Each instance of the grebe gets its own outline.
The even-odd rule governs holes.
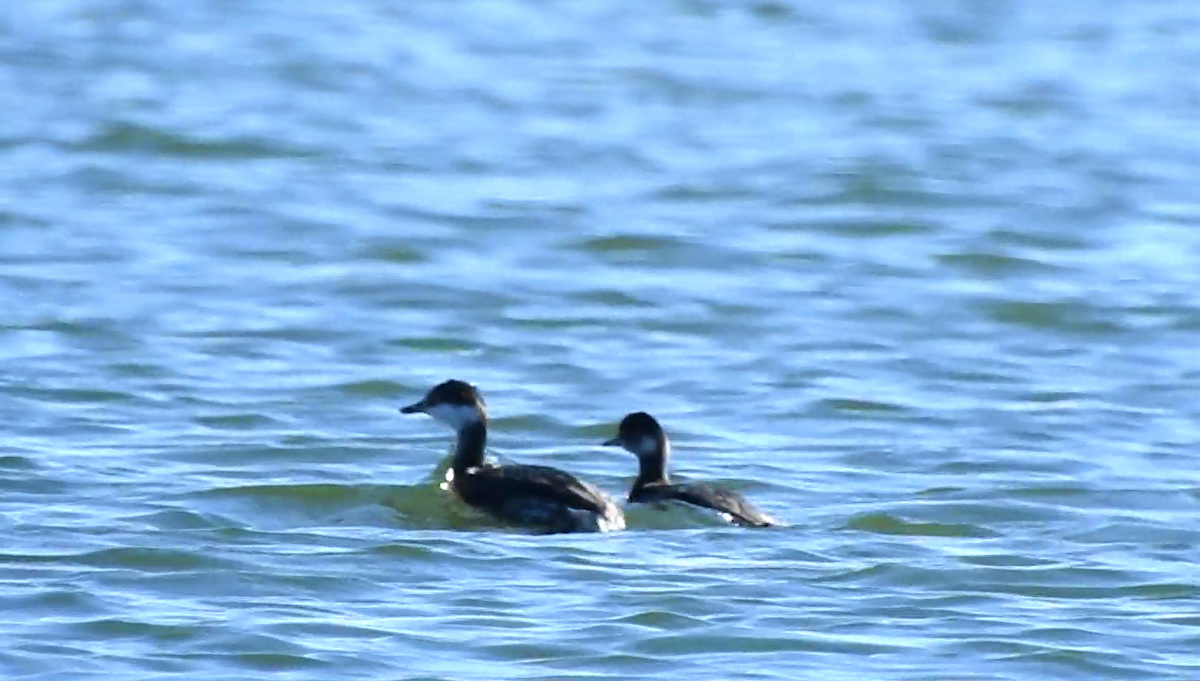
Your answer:
[[[469,383],[452,379],[435,386],[419,401],[400,410],[404,414],[425,413],[455,430],[457,438],[452,467],[451,490],[465,503],[510,523],[529,526],[548,533],[589,531],[624,530],[625,522],[623,511],[601,490],[564,471],[552,467],[535,465],[496,465],[485,462],[485,446],[487,434],[487,410],[482,394]]]
[[[778,525],[778,521],[765,514],[736,492],[720,486],[696,482],[674,484],[670,482],[666,466],[670,455],[670,442],[658,422],[647,413],[637,412],[626,415],[619,425],[619,435],[603,443],[608,446],[620,446],[639,457],[639,473],[628,496],[630,503],[653,503],[673,500],[715,510],[727,520],[739,525],[760,527]]]

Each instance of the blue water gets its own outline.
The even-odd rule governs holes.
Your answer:
[[[9,679],[712,679],[1180,679],[1200,674],[1200,413],[1194,394],[1200,375],[1200,125],[1200,12],[1186,2],[755,2],[315,1],[284,3],[57,0],[5,3],[0,13],[0,390],[0,676]],[[655,413],[675,442],[675,477],[727,483],[789,526],[759,531],[724,526],[699,513],[634,507],[622,534],[533,536],[487,522],[439,489],[451,435],[432,420],[395,411],[449,376],[475,382],[489,400],[492,453],[503,460],[560,466],[622,497],[637,468],[632,456],[600,446],[627,411]]]

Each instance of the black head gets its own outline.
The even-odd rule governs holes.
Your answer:
[[[486,420],[486,407],[483,397],[475,387],[463,381],[452,379],[435,386],[419,401],[399,409],[404,414],[425,413],[457,430],[470,423]]]
[[[651,416],[643,411],[627,414],[620,423],[617,436],[606,441],[603,445],[612,446],[620,446],[640,457],[644,456],[663,455],[665,447],[665,435],[659,423]]]

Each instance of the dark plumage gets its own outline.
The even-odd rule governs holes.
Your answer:
[[[476,388],[462,381],[449,380],[432,388],[422,400],[401,409],[401,413],[425,413],[452,427],[458,435],[450,478],[451,489],[464,502],[507,522],[530,526],[546,532],[604,531],[624,528],[624,516],[620,508],[599,489],[562,470],[540,465],[496,465],[485,462],[487,413],[483,398]]]
[[[646,412],[628,414],[620,423],[618,435],[603,444],[610,446],[621,446],[637,456],[639,461],[639,473],[627,498],[631,503],[647,503],[677,501],[714,510],[727,516],[731,522],[744,526],[771,526],[779,523],[758,509],[738,493],[725,487],[700,482],[675,484],[670,482],[667,471],[670,448],[669,440],[658,422]]]

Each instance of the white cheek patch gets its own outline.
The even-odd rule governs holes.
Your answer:
[[[427,413],[435,419],[446,424],[457,431],[466,426],[480,421],[479,413],[474,407],[462,405],[440,404],[425,409]]]
[[[649,455],[654,454],[657,450],[657,443],[655,439],[649,436],[643,436],[636,444],[636,448],[635,453],[643,455]]]

